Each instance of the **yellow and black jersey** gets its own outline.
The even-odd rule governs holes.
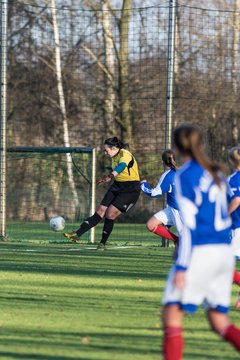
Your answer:
[[[112,158],[112,167],[114,171],[118,172],[118,174],[115,178],[115,180],[119,182],[136,181],[140,181],[139,171],[138,170],[138,166],[136,160],[133,156],[128,150],[124,149],[120,149],[117,155]]]

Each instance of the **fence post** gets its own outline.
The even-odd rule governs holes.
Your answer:
[[[167,61],[167,73],[166,96],[166,106],[165,129],[165,150],[172,147],[172,139],[173,117],[173,108],[174,74],[175,52],[176,21],[176,14],[177,0],[169,0],[169,8],[168,31],[168,38]],[[168,242],[163,237],[162,242],[162,246],[168,246]]]
[[[168,39],[167,62],[167,75],[166,98],[166,108],[165,131],[165,149],[171,148],[172,144],[172,138],[173,116],[173,100],[174,74],[175,52],[175,46],[176,24],[176,14],[177,0],[169,0],[169,10],[168,33]]]
[[[6,236],[6,102],[7,70],[7,30],[8,8],[8,0],[2,0],[0,6],[1,15],[1,24],[0,29],[1,33],[0,46],[0,84],[1,88],[0,113],[0,239],[4,239]]]
[[[96,148],[93,148],[92,151],[92,178],[91,201],[91,215],[93,215],[95,213],[96,209]],[[91,230],[91,236],[90,240],[92,244],[93,243],[95,242],[95,228],[94,226]]]

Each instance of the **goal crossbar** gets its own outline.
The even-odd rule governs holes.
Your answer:
[[[91,153],[93,152],[93,148],[87,147],[29,147],[21,146],[17,146],[15,147],[8,147],[7,150],[8,153],[47,153],[51,154],[55,153]]]

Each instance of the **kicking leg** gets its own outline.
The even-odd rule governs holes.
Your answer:
[[[151,232],[155,233],[157,235],[173,241],[175,243],[179,242],[178,241],[178,236],[176,235],[165,227],[164,225],[163,227],[163,223],[154,216],[152,216],[148,221],[146,225],[148,230]]]
[[[85,220],[84,221],[76,232],[70,233],[64,233],[64,236],[70,240],[74,242],[77,242],[84,233],[88,231],[93,227],[94,227],[101,221],[104,216],[106,212],[107,208],[106,206],[100,205],[95,213],[90,217]]]

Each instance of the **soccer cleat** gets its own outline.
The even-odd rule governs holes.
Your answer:
[[[236,303],[236,307],[239,308],[240,308],[240,292],[238,295],[238,298]]]
[[[72,241],[73,242],[77,243],[80,239],[77,234],[76,232],[71,232],[73,233],[63,233],[63,236],[67,238],[67,239]]]
[[[96,250],[106,250],[106,245],[100,242],[98,245]]]

